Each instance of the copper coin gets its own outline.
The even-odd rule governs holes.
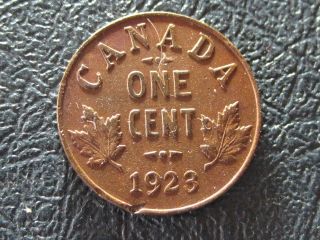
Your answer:
[[[198,21],[182,15],[162,13],[144,13],[122,18],[97,31],[81,46],[72,58],[62,79],[58,101],[58,119],[59,131],[65,152],[73,167],[82,179],[101,197],[133,213],[156,214],[173,214],[197,208],[217,198],[234,184],[247,167],[257,145],[260,128],[260,109],[256,83],[248,66],[239,52],[221,33]]]

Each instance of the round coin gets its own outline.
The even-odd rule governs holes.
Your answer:
[[[203,23],[188,17],[171,13],[155,12],[138,14],[120,19],[97,31],[80,47],[71,60],[61,82],[58,100],[58,124],[60,137],[66,154],[76,172],[99,196],[133,213],[154,214],[172,214],[195,209],[217,198],[234,184],[246,168],[252,157],[258,141],[261,120],[259,98],[255,81],[247,64],[239,52],[222,34]]]

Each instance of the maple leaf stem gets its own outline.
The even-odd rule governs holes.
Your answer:
[[[217,156],[211,161],[205,164],[204,165],[204,170],[206,171],[215,164],[218,160],[220,156],[217,154]]]
[[[220,157],[222,150],[223,146],[226,133],[226,127],[223,131],[223,133],[221,139],[221,143],[220,141],[218,152],[216,156],[212,161],[205,164],[204,165],[204,169],[205,171],[209,169],[211,167],[217,162]],[[226,126],[228,123],[227,121],[227,123]]]
[[[219,148],[216,156],[213,160],[205,164],[204,165],[204,169],[205,171],[209,169],[211,167],[217,162],[220,157],[223,147],[223,146],[225,139],[226,131],[229,120],[229,118],[224,129],[220,144],[219,143]]]
[[[118,171],[123,172],[123,169],[121,164],[114,162],[116,161],[110,160],[109,159],[109,163],[118,170]]]

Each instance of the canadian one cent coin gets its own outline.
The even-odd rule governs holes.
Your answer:
[[[255,81],[247,64],[239,52],[221,33],[198,21],[185,16],[169,13],[157,12],[138,14],[120,19],[97,31],[81,46],[72,58],[62,79],[58,100],[58,122],[59,132],[65,152],[73,167],[82,179],[101,197],[133,213],[156,214],[173,214],[197,208],[217,198],[234,184],[247,167],[257,145],[260,128],[260,113],[259,98]]]

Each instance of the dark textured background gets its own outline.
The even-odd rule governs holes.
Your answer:
[[[297,0],[287,1],[263,0],[249,1],[136,1],[65,1],[0,1],[0,209],[0,239],[186,239],[297,239],[320,240],[320,147],[319,143],[320,113],[320,42],[320,0],[303,1]],[[100,199],[79,179],[71,168],[64,154],[58,137],[55,114],[58,85],[69,60],[80,44],[99,28],[120,17],[130,13],[155,10],[170,11],[184,14],[203,21],[216,28],[224,34],[238,47],[253,69],[261,95],[263,115],[263,125],[260,143],[252,163],[246,173],[232,189],[216,201],[198,210],[177,216],[161,217],[134,216]]]

